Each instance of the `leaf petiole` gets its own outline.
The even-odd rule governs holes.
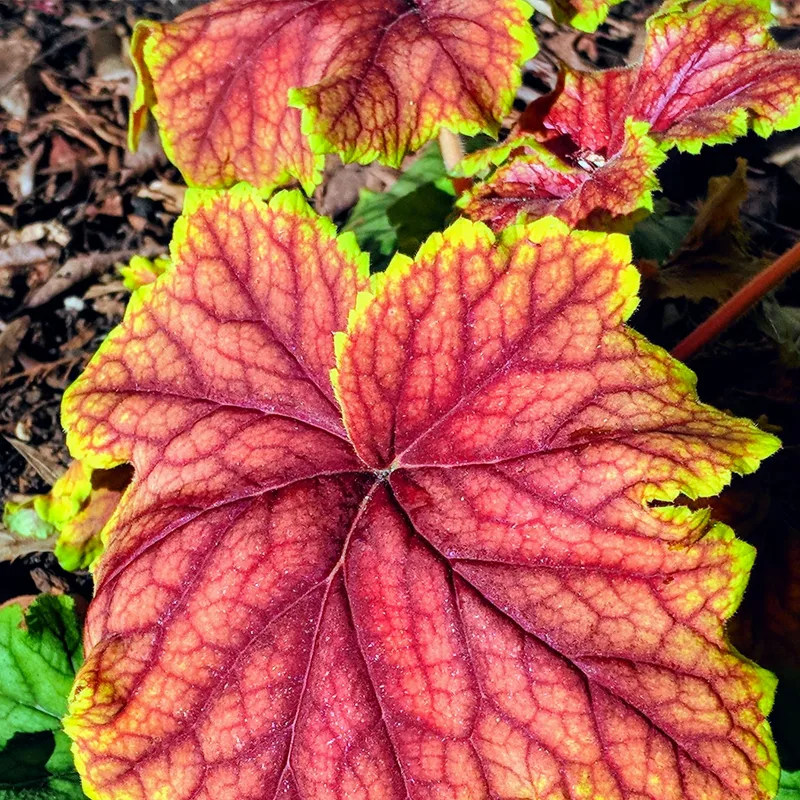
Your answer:
[[[747,312],[762,298],[800,267],[800,241],[785,253],[756,275],[706,320],[674,347],[671,354],[676,358],[685,362]]]

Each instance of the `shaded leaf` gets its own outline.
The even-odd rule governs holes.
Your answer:
[[[0,754],[0,800],[83,800],[86,796],[82,790],[79,776],[75,769],[68,737],[62,731],[33,734],[16,734]]]
[[[782,357],[786,364],[793,368],[800,367],[800,308],[791,306],[785,306],[778,303],[774,298],[766,297],[762,302],[758,311],[755,316],[755,320],[760,329],[780,345]]]
[[[429,182],[414,190],[396,201],[388,210],[387,215],[390,222],[397,230],[397,251],[409,255],[413,255],[430,234],[445,227],[445,221],[453,210],[454,200],[452,189],[447,191]]]
[[[635,258],[648,260],[660,264],[667,260],[675,251],[688,233],[694,223],[694,218],[687,215],[676,215],[667,213],[668,204],[663,199],[654,203],[654,213],[650,216],[636,224],[630,234],[632,247]]]
[[[400,200],[422,188],[428,186],[435,190],[447,180],[447,172],[437,143],[431,143],[386,192],[362,191],[343,230],[354,233],[362,250],[368,252],[373,270],[384,268],[390,258],[398,249],[398,224],[410,215],[395,211],[396,222],[390,219],[390,211]],[[425,214],[424,206],[419,213]],[[416,248],[412,248],[409,252],[413,253]]]
[[[658,273],[657,283],[659,296],[664,298],[685,297],[693,301],[711,298],[722,304],[768,263],[753,253],[748,236],[741,225],[740,208],[748,194],[746,161],[740,158],[733,175],[710,178],[707,196],[700,208],[693,224],[680,246]]]
[[[4,677],[0,694],[0,749],[4,749],[15,734],[25,733],[55,732],[61,730],[61,720],[67,709],[67,699],[75,673],[82,660],[81,633],[76,619],[73,600],[66,596],[42,595],[24,613],[18,604],[0,608],[0,673]]]

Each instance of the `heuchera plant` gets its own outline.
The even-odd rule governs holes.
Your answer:
[[[192,185],[174,232],[170,262],[126,276],[138,284],[124,317],[63,400],[70,452],[90,471],[132,463],[135,475],[103,533],[107,548],[95,570],[96,593],[84,628],[87,659],[76,680],[66,725],[88,796],[104,800],[514,800],[525,798],[757,800],[774,796],[780,775],[768,723],[775,679],[729,646],[723,626],[739,603],[755,553],[726,526],[674,500],[715,496],[735,473],[749,473],[780,445],[775,437],[699,402],[692,372],[624,324],[637,305],[638,276],[625,235],[572,229],[555,217],[505,226],[461,219],[428,239],[413,260],[397,254],[383,273],[371,276],[353,235],[315,214],[297,190],[263,197],[294,176],[308,191],[317,183],[323,153],[395,163],[441,130],[494,132],[533,42],[518,2],[221,0],[168,24],[142,23],[132,43],[142,81],[131,127],[134,139],[152,109],[169,153]],[[556,159],[556,138],[618,166],[620,185],[639,197],[654,187],[652,175],[624,166],[623,153],[656,167],[664,144],[727,139],[752,118],[762,131],[797,123],[796,101],[777,91],[759,106],[759,81],[790,80],[774,64],[797,63],[770,49],[760,3],[708,0],[694,9],[673,6],[651,23],[644,65],[637,71],[569,77],[514,144]],[[687,51],[694,30],[714,31],[731,13],[749,26],[725,28],[716,45]],[[576,106],[607,121],[605,129],[566,112],[569,103],[603,95],[607,104]],[[749,53],[750,82],[730,101],[716,87],[743,73]],[[593,180],[574,189],[593,212],[606,211]],[[579,220],[564,204],[530,210]],[[665,84],[679,87],[656,108],[653,99]],[[688,52],[695,71],[672,73]],[[657,56],[664,41],[674,43],[674,57]]]
[[[703,513],[668,505],[679,492],[694,497],[717,493],[734,471],[749,472],[778,446],[773,437],[697,402],[692,373],[621,324],[633,310],[638,279],[625,236],[570,231],[553,218],[506,230],[498,241],[483,224],[461,221],[427,241],[414,262],[400,255],[371,285],[354,241],[311,212],[297,193],[280,193],[267,206],[246,186],[223,195],[191,193],[173,241],[173,268],[132,297],[125,319],[65,398],[64,417],[73,454],[98,468],[131,460],[137,474],[111,523],[86,630],[88,660],[78,679],[68,725],[89,790],[100,798],[427,797],[622,796],[767,797],[778,780],[765,716],[772,701],[772,678],[730,651],[721,626],[738,603],[752,559],[752,550]]]

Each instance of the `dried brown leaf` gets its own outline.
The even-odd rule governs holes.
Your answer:
[[[19,346],[30,326],[30,318],[26,316],[13,320],[4,326],[0,321],[0,380],[4,377],[12,365]]]
[[[63,473],[64,469],[61,464],[53,459],[46,456],[39,450],[25,443],[11,437],[4,436],[5,441],[17,451],[41,478],[50,485],[54,484]]]
[[[138,251],[130,250],[116,250],[116,251],[93,253],[74,257],[65,262],[51,277],[45,284],[29,293],[24,304],[26,308],[35,308],[48,302],[87,278],[101,273],[119,261],[126,261]],[[153,244],[140,249],[139,254],[149,257],[155,256],[163,251],[163,246]]]
[[[22,556],[40,552],[52,552],[56,544],[56,535],[45,539],[26,538],[15,535],[0,525],[0,562],[7,561],[12,561]]]
[[[747,161],[738,158],[736,170],[731,175],[710,178],[707,196],[700,208],[696,220],[680,247],[660,271],[657,278],[658,294],[661,298],[684,297],[694,302],[710,298],[722,304],[764,266],[766,262],[753,254],[747,234],[741,225],[740,214],[741,206],[748,196]]]

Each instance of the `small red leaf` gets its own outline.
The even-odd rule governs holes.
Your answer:
[[[639,209],[652,210],[652,191],[660,188],[654,173],[665,157],[647,134],[648,124],[629,121],[625,142],[620,150],[606,162],[602,157],[589,154],[583,159],[580,151],[568,160],[559,158],[538,143],[530,142],[520,149],[524,154],[515,156],[469,194],[463,196],[458,203],[469,218],[486,222],[497,231],[513,223],[519,218],[535,219],[549,215],[556,216],[572,227],[611,229]],[[523,140],[511,139],[514,144]]]
[[[86,628],[87,661],[77,679],[67,723],[88,793],[99,800],[264,800],[427,800],[583,797],[763,800],[773,794],[778,772],[767,722],[775,680],[729,648],[722,626],[738,605],[754,553],[704,512],[668,505],[680,493],[695,497],[716,494],[734,471],[749,472],[778,446],[774,437],[698,402],[691,372],[622,324],[635,306],[638,277],[625,236],[569,231],[555,219],[507,229],[498,242],[486,226],[462,220],[426,242],[414,262],[398,256],[368,291],[352,239],[339,239],[291,193],[265,204],[239,188],[229,195],[194,195],[176,229],[172,267],[135,293],[125,319],[65,398],[64,418],[72,448],[99,465],[131,458],[137,472],[112,521]]]
[[[592,72],[576,72],[568,70],[561,73],[557,86],[552,94],[546,95],[526,110],[520,120],[520,126],[524,130],[538,133],[544,139],[558,134],[569,136],[574,146],[579,149],[608,156],[610,141],[620,121],[625,119],[625,111],[630,95],[638,76],[638,70],[624,68]]]
[[[221,187],[245,180],[267,191],[296,177],[308,192],[319,182],[323,153],[338,152],[346,159],[365,163],[377,159],[398,166],[407,151],[418,149],[443,127],[459,133],[496,132],[512,101],[519,79],[519,65],[534,54],[535,43],[527,18],[531,10],[520,0],[432,0],[419,4],[398,0],[256,0],[217,0],[185,14],[172,23],[143,22],[136,27],[131,50],[141,80],[131,118],[131,143],[136,144],[151,108],[160,126],[166,152],[191,185]]]

